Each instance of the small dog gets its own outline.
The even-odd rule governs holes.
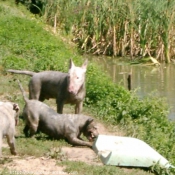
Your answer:
[[[0,102],[0,157],[2,153],[2,140],[5,135],[7,137],[7,141],[10,148],[11,154],[16,155],[15,144],[15,127],[18,123],[19,116],[19,112],[20,110],[18,104],[9,102]]]
[[[75,104],[75,113],[77,114],[81,113],[83,105],[83,101],[85,97],[86,93],[85,84],[85,75],[88,62],[86,59],[85,61],[81,67],[76,67],[71,59],[70,60],[69,73],[64,73],[57,71],[45,71],[37,73],[36,72],[20,70],[13,70],[11,69],[6,71],[13,73],[22,74],[28,75],[32,77],[29,83],[29,99],[33,99],[41,101],[44,101],[45,99],[54,98],[56,99],[57,107],[57,112],[62,114],[63,112],[63,108],[64,104],[68,103],[71,104]]]
[[[93,119],[91,117],[79,114],[59,114],[57,113],[51,108],[45,104],[37,100],[30,100],[26,97],[23,89],[20,83],[18,82],[24,98],[25,103],[26,103],[24,108],[23,111],[23,116],[26,120],[26,124],[24,130],[25,135],[28,136],[29,134],[29,129],[30,131],[30,136],[33,136],[37,131],[38,130],[44,133],[53,138],[58,139],[66,139],[70,144],[80,146],[87,146],[92,147],[92,141],[98,136],[98,132],[95,124]],[[85,135],[90,142],[84,141],[79,137],[82,133]]]

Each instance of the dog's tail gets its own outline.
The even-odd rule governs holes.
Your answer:
[[[28,98],[27,98],[24,90],[19,80],[17,79],[18,84],[22,93],[24,100],[26,103],[28,100]]]
[[[8,69],[7,72],[9,72],[19,74],[23,74],[27,75],[32,76],[36,73],[35,72],[24,70],[18,70]]]

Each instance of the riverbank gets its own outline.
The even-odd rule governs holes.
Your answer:
[[[6,72],[7,68],[16,69],[25,69],[34,71],[53,70],[57,70],[67,72],[69,59],[72,57],[76,65],[81,65],[84,59],[78,52],[75,45],[71,44],[68,36],[63,39],[64,36],[54,35],[48,26],[47,26],[28,12],[22,5],[17,7],[12,2],[5,1],[1,2],[0,11],[1,18],[0,23],[0,39],[1,43],[0,54],[1,72],[4,76],[0,77],[1,83],[1,100],[8,100],[18,102],[22,110],[24,103],[18,86],[14,79],[20,79],[26,92],[28,89],[28,82],[30,77],[18,75],[11,75]],[[173,164],[175,164],[174,145],[175,140],[174,131],[174,124],[167,119],[168,108],[162,99],[153,96],[149,96],[141,100],[138,99],[135,94],[118,85],[114,84],[109,76],[106,72],[102,71],[100,67],[92,61],[89,61],[86,82],[87,93],[84,105],[84,113],[87,113],[106,125],[111,126],[115,133],[121,132],[125,135],[139,138],[149,144],[165,157]],[[23,126],[23,120],[18,128],[20,135],[16,140],[18,150],[21,158],[25,155],[30,156],[36,156],[40,157],[51,153],[51,148],[66,146],[71,146],[63,141],[60,142],[48,140],[45,136],[39,134],[39,139],[29,139],[25,138],[22,132]],[[84,169],[88,168],[97,173],[102,172],[109,174],[110,171],[116,173],[120,172],[120,168],[104,166],[96,168],[96,167],[82,164],[81,168]],[[78,163],[64,163],[74,171]],[[57,161],[57,156],[60,156],[60,152],[55,151],[53,156]],[[156,167],[156,170],[159,174],[164,171]],[[55,101],[52,105],[50,101],[45,101],[51,106],[55,106]],[[5,149],[4,155],[8,154],[9,150]],[[140,175],[146,173],[150,173],[141,171]],[[126,174],[123,170],[120,175]]]
[[[151,94],[155,94],[153,95],[162,98],[164,98],[168,105],[169,109],[168,117],[169,119],[174,121],[175,119],[175,101],[174,97],[175,91],[175,81],[173,76],[171,76],[175,74],[175,64],[168,64],[162,63],[158,66],[156,66],[145,64],[130,64],[131,62],[127,59],[123,61],[123,59],[119,60],[115,59],[116,58],[102,57],[94,57],[94,62],[95,60],[98,64],[102,66],[102,69],[108,73],[112,79],[113,82],[119,84],[127,89],[128,89],[128,81],[127,79],[129,74],[131,74],[131,90],[136,91],[136,95],[141,99],[142,99]]]

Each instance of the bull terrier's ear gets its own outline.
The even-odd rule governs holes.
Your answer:
[[[71,58],[70,60],[69,69],[71,69],[71,68],[76,66],[74,64]]]
[[[15,112],[19,111],[19,107],[17,103],[16,105],[14,102],[13,106],[13,110],[17,111]]]
[[[88,125],[92,122],[93,122],[94,119],[90,118],[89,118],[86,123],[86,125]]]
[[[88,127],[88,126],[93,120],[94,119],[91,118],[87,119],[87,120],[84,124],[84,128]]]
[[[86,59],[83,64],[82,67],[82,68],[86,70],[87,68],[88,63],[88,59]]]

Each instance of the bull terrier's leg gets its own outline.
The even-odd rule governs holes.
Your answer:
[[[16,155],[17,154],[15,150],[15,140],[14,135],[10,134],[11,135],[7,135],[7,142],[10,148],[11,153],[12,155]]]
[[[34,99],[39,100],[41,88],[40,82],[35,81],[34,83],[31,78],[31,81],[29,83],[29,99]]]
[[[63,108],[64,104],[63,100],[59,99],[60,100],[56,100],[57,106],[57,113],[62,114],[63,114]]]
[[[25,117],[26,119],[26,123],[24,128],[23,131],[26,137],[30,137],[29,136],[31,137],[37,132],[39,121],[38,117],[34,116],[36,117],[32,117],[32,115],[29,111]],[[32,118],[34,119],[31,119]]]
[[[69,142],[70,143],[73,145],[81,146],[85,146],[92,147],[92,144],[94,144],[86,141],[80,140],[82,139],[77,138],[77,135],[73,133],[71,133],[71,134],[67,136],[67,139]]]
[[[25,135],[25,137],[28,137],[29,135],[28,136],[29,126],[26,124],[23,130],[23,131]]]
[[[83,105],[83,101],[80,102],[75,105],[75,114],[80,114],[82,110]]]
[[[79,146],[85,146],[92,147],[92,144],[94,143],[84,141],[79,139],[75,137],[73,138],[68,138],[68,140],[71,144]]]
[[[0,158],[2,154],[2,140],[3,136],[2,138],[2,132],[0,132]]]
[[[34,137],[34,136],[37,131],[38,127],[38,123],[32,123],[30,126],[30,137]]]

